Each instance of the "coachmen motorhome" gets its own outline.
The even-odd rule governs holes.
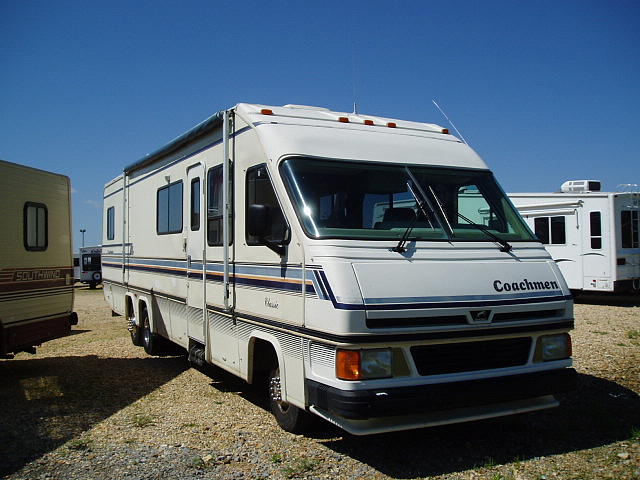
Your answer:
[[[563,183],[560,193],[510,193],[509,197],[559,266],[570,289],[578,291],[623,292],[640,292],[640,192],[601,192],[601,182],[592,180],[574,180]]]
[[[101,246],[93,246],[91,247],[84,247],[80,248],[77,258],[77,266],[74,265],[74,272],[75,280],[89,285],[90,289],[95,289],[98,284],[102,282],[101,263]]]
[[[558,268],[514,208],[483,161],[469,147],[437,125],[330,111],[324,108],[289,105],[281,107],[241,104],[216,114],[163,147],[130,165],[104,188],[103,292],[112,309],[127,318],[132,340],[151,354],[161,354],[169,341],[188,349],[191,363],[217,365],[252,383],[262,380],[277,422],[288,431],[303,431],[311,412],[357,435],[458,422],[532,411],[558,405],[553,395],[574,388],[569,331],[573,328],[573,300]],[[459,210],[460,196],[470,188],[478,191],[490,217],[482,224]]]
[[[73,273],[71,243],[70,184],[68,177],[0,160],[0,246],[0,358],[12,358],[14,353],[25,351],[35,354],[35,347],[45,341],[68,335],[72,325],[77,324],[77,316],[73,311]]]

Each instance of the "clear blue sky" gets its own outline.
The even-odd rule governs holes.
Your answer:
[[[620,183],[640,183],[640,1],[406,1],[241,2],[203,1],[0,1],[0,155],[2,159],[70,175],[72,182],[75,245],[80,243],[79,229],[86,228],[86,245],[101,243],[102,188],[106,182],[132,163],[220,109],[242,102],[280,105],[288,103],[317,105],[350,112],[355,95],[361,113],[447,124],[430,102],[434,97],[493,170],[506,191],[554,191],[567,179],[602,179],[606,190],[615,190]]]

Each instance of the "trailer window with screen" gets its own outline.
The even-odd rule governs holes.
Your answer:
[[[534,219],[534,225],[535,233],[539,240],[544,244],[566,244],[565,221],[565,216],[555,216],[553,217],[539,217]]]
[[[223,166],[219,165],[210,169],[207,176],[208,192],[207,223],[207,241],[209,246],[223,246]],[[233,244],[233,212],[230,210],[228,219],[229,223],[229,244]],[[233,198],[232,179],[230,174],[228,191],[229,199]]]
[[[45,251],[48,245],[48,211],[46,205],[40,203],[26,202],[24,206],[24,245],[27,251]]]
[[[601,212],[597,211],[592,211],[594,212],[590,212],[590,237],[591,249],[602,249],[602,233],[601,216]]]
[[[111,207],[107,209],[107,239],[112,241],[115,237],[115,207]]]
[[[157,233],[162,235],[182,232],[183,224],[183,185],[182,180],[158,189],[157,196]]]
[[[200,227],[200,179],[196,178],[191,181],[190,204],[191,202],[190,213],[190,227],[192,231],[197,231]]]
[[[622,248],[638,248],[640,244],[639,234],[640,226],[640,215],[638,211],[624,210],[621,213],[621,232]]]

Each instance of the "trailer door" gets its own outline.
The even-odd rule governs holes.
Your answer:
[[[187,262],[186,290],[187,318],[187,336],[202,343],[205,343],[204,326],[204,311],[205,271],[203,259],[204,253],[204,245],[205,227],[203,211],[204,203],[203,185],[204,173],[204,166],[199,163],[188,167],[187,173],[188,209],[187,221],[186,250]]]

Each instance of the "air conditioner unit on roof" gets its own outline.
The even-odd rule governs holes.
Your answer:
[[[597,180],[571,180],[563,183],[561,187],[561,191],[565,193],[588,192],[592,192],[601,191],[601,182]]]

